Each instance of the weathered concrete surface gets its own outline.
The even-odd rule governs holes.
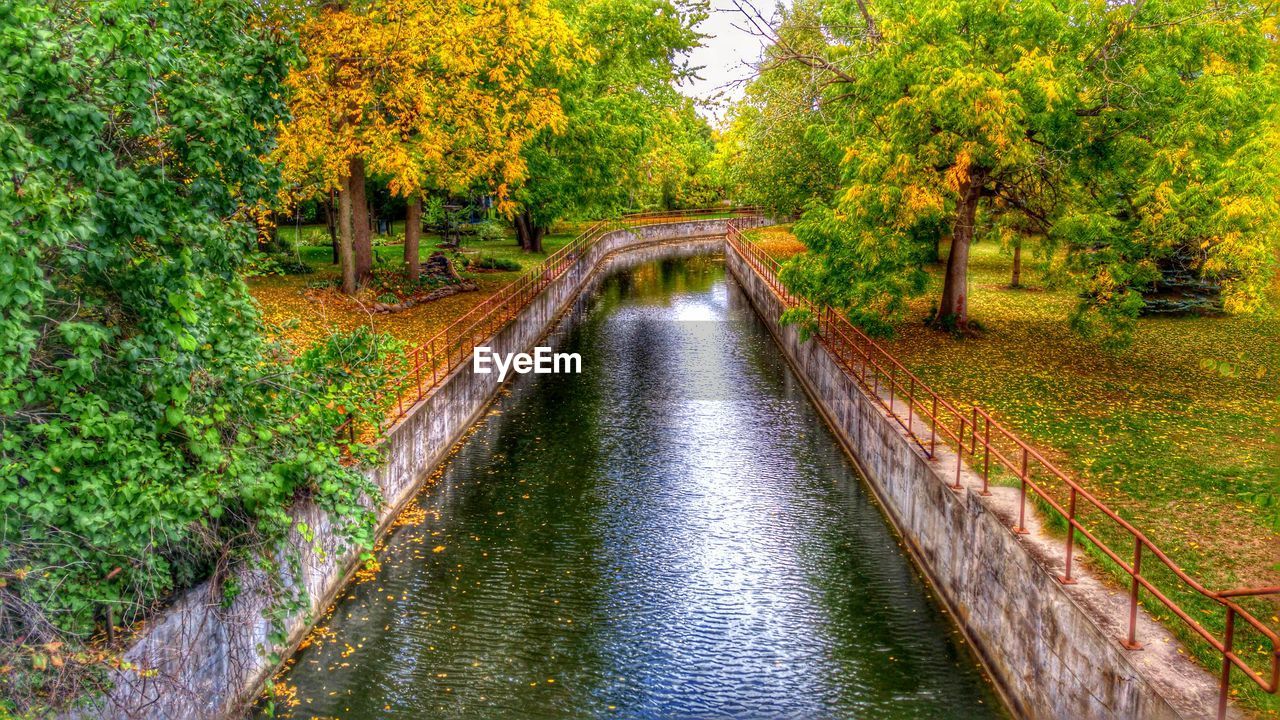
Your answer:
[[[255,697],[276,666],[262,649],[282,646],[269,641],[271,623],[262,615],[272,596],[270,579],[262,573],[247,573],[239,579],[241,592],[227,608],[214,585],[207,582],[181,595],[143,629],[123,658],[138,669],[114,673],[115,691],[78,716],[115,719],[198,720],[222,718],[239,712]],[[384,529],[485,409],[500,387],[496,374],[476,375],[467,364],[457,369],[387,434],[383,449],[386,462],[367,473],[384,495],[378,514]],[[711,238],[709,247],[720,248],[727,220],[687,220],[636,227],[607,234],[487,343],[496,353],[524,352],[535,344],[593,280],[607,271],[606,260],[616,253],[644,251],[646,259],[690,252],[690,238]],[[300,555],[304,608],[288,616],[285,650],[291,651],[345,583],[358,557],[353,549],[343,548],[329,517],[310,502],[295,509],[293,515],[313,531],[312,541],[293,538]],[[709,243],[694,240],[691,245],[707,248]]]
[[[1181,655],[1175,638],[1143,612],[1137,634],[1147,649],[1131,652],[1120,647],[1128,616],[1126,596],[1102,584],[1079,563],[1072,568],[1079,584],[1065,586],[1057,580],[1064,568],[1064,545],[1042,533],[1034,519],[1027,522],[1031,535],[1015,535],[1018,494],[1013,488],[993,487],[991,497],[980,496],[981,478],[966,469],[961,480],[967,489],[956,493],[945,486],[955,478],[957,457],[940,443],[936,459],[930,460],[872,397],[844,373],[820,341],[802,341],[797,328],[777,322],[784,307],[768,286],[731,247],[726,247],[726,262],[745,296],[769,328],[827,420],[862,471],[885,512],[983,660],[1014,712],[1023,717],[1067,720],[1211,718],[1217,701],[1216,679]],[[917,424],[917,436],[928,437],[928,426]]]

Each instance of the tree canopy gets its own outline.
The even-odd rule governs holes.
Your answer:
[[[523,145],[541,131],[562,132],[566,123],[555,81],[586,56],[577,36],[546,0],[485,0],[481,2],[429,2],[425,0],[386,0],[326,5],[306,18],[298,31],[307,62],[290,72],[286,84],[291,91],[291,116],[280,125],[279,152],[292,182],[322,190],[341,189],[345,207],[351,206],[342,223],[345,291],[367,280],[372,269],[368,218],[363,195],[366,172],[384,179],[392,193],[418,201],[424,190],[462,191],[481,179],[491,182],[501,207],[509,207],[509,189],[527,176]]]
[[[648,182],[641,172],[641,161],[671,132],[673,113],[687,102],[674,86],[692,73],[682,54],[696,46],[699,38],[692,28],[705,14],[699,5],[660,0],[593,0],[560,3],[560,8],[576,32],[589,45],[590,61],[559,77],[555,83],[567,118],[563,127],[545,129],[523,148],[523,157],[529,174],[512,195],[518,205],[514,217],[520,243],[528,249],[539,249],[541,237],[555,221],[569,216],[586,217],[609,215],[634,206],[637,188]]]
[[[1157,3],[1021,2],[1014,7],[992,0],[878,3],[829,0],[804,11],[820,23],[822,40],[764,27],[774,42],[753,92],[767,98],[770,87],[786,84],[771,73],[812,73],[815,99],[794,139],[833,138],[843,150],[839,188],[797,226],[797,233],[813,251],[791,264],[784,277],[801,291],[845,309],[865,324],[882,327],[925,287],[923,270],[941,236],[950,235],[951,249],[936,322],[952,328],[967,329],[967,249],[980,226],[1034,233],[1060,254],[1083,293],[1074,321],[1080,329],[1122,338],[1169,264],[1179,264],[1221,286],[1227,310],[1257,309],[1274,272],[1279,178],[1265,148],[1275,136],[1279,90],[1274,12],[1249,2],[1212,3],[1196,0]],[[763,104],[768,112],[796,111],[794,99],[772,99]],[[785,154],[764,154],[785,168]]]

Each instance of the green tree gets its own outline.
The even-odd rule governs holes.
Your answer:
[[[0,54],[5,63],[0,95],[0,347],[0,503],[5,509],[0,534],[0,663],[15,670],[0,679],[11,701],[25,688],[24,671],[42,669],[14,643],[30,645],[87,636],[108,606],[118,622],[132,622],[159,598],[223,568],[262,561],[289,530],[288,506],[310,494],[351,528],[353,540],[366,539],[373,526],[358,499],[370,490],[360,473],[343,465],[333,436],[345,413],[378,412],[370,391],[382,381],[382,340],[368,333],[339,339],[296,357],[260,335],[260,318],[238,271],[255,238],[245,210],[274,194],[274,179],[263,163],[282,104],[281,84],[295,49],[264,21],[252,0],[145,2],[141,0],[48,3],[42,0],[18,0],[0,5]]]
[[[967,254],[981,212],[1005,223],[1032,227],[1065,253],[1084,291],[1077,327],[1125,330],[1143,307],[1142,294],[1158,279],[1160,263],[1181,256],[1226,287],[1231,308],[1257,308],[1274,264],[1276,176],[1261,148],[1274,123],[1277,84],[1274,17],[1254,3],[1190,1],[1116,4],[1032,0],[1012,7],[994,0],[911,1],[890,3],[833,1],[820,11],[827,45],[817,51],[776,40],[771,67],[799,65],[822,74],[827,83],[821,100],[830,111],[843,111],[843,181],[830,206],[809,212],[796,231],[813,251],[789,265],[785,278],[800,290],[844,309],[868,324],[883,323],[926,286],[922,267],[941,234],[951,233],[951,249],[935,322],[963,331],[968,329]]]
[[[632,182],[633,198],[642,206],[669,209],[704,207],[722,199],[725,191],[723,176],[719,174],[716,136],[706,119],[697,112],[694,101],[684,97],[680,103],[655,117],[654,139],[647,153],[641,157],[637,178]]]
[[[829,109],[823,101],[824,89],[837,78],[797,60],[780,61],[783,54],[792,59],[803,54],[821,54],[828,41],[821,31],[821,4],[815,0],[801,0],[788,9],[780,8],[781,16],[776,41],[766,49],[762,72],[748,84],[743,99],[731,109],[730,122],[720,147],[728,183],[736,200],[764,207],[779,216],[797,214],[813,201],[825,202],[834,197],[840,178],[842,111]]]
[[[546,130],[524,146],[523,156],[529,177],[511,193],[516,205],[512,218],[520,245],[527,250],[540,251],[543,236],[555,221],[568,217],[595,217],[615,213],[632,206],[632,195],[642,159],[661,136],[661,126],[668,111],[684,102],[673,86],[692,72],[681,55],[696,46],[699,38],[692,28],[704,15],[704,3],[678,3],[670,0],[593,0],[582,3],[565,1],[559,4],[572,27],[588,44],[590,62],[556,81],[566,119],[563,131]]]

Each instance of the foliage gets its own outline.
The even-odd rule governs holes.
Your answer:
[[[952,279],[944,284],[940,315],[967,322],[966,254],[976,226],[985,223],[1002,233],[1029,231],[1066,250],[1066,268],[1084,295],[1072,324],[1084,333],[1123,343],[1162,264],[1178,256],[1224,287],[1229,309],[1245,311],[1261,308],[1276,264],[1280,190],[1275,154],[1262,150],[1275,144],[1279,90],[1274,14],[1252,3],[1187,0],[1160,3],[1028,2],[1012,7],[994,0],[913,1],[889,3],[830,0],[817,9],[823,42],[805,44],[778,30],[760,90],[767,111],[784,112],[787,101],[767,95],[770,72],[799,69],[814,74],[821,93],[806,129],[791,131],[792,143],[837,140],[844,149],[840,187],[827,208],[816,209],[796,231],[815,252],[789,266],[785,279],[804,292],[882,326],[903,308],[903,299],[923,290],[921,268],[945,234],[953,235]]]
[[[19,0],[0,5],[0,55],[5,61],[0,100],[0,346],[0,501],[6,509],[0,532],[0,619],[6,692],[35,687],[16,703],[58,701],[40,694],[42,668],[31,646],[85,639],[108,606],[118,623],[133,623],[161,597],[210,575],[268,561],[291,527],[287,509],[299,496],[311,494],[346,527],[351,542],[366,542],[371,528],[360,500],[370,489],[356,469],[343,465],[333,430],[344,414],[375,415],[380,410],[367,393],[391,370],[380,361],[394,346],[370,333],[336,337],[293,358],[289,346],[267,342],[259,335],[259,315],[238,274],[255,237],[243,210],[273,194],[272,173],[262,164],[281,105],[280,85],[294,52],[260,17],[258,4],[244,0],[148,2],[133,0],[55,3]]]
[[[658,132],[649,151],[641,158],[637,199],[642,207],[659,207],[665,209],[708,207],[724,197],[724,185],[716,159],[716,138],[707,121],[696,112],[693,101],[685,99],[680,104],[667,110],[658,117]]]
[[[732,109],[729,126],[719,148],[732,196],[740,202],[758,205],[780,216],[797,214],[814,201],[826,201],[834,197],[840,175],[839,164],[843,151],[838,133],[843,115],[821,102],[826,77],[799,63],[777,62],[782,51],[777,43],[766,49],[766,71],[747,86],[743,100]],[[821,52],[827,41],[821,32],[820,3],[815,0],[803,0],[783,9],[778,34],[788,47],[805,52]]]
[[[370,287],[374,292],[392,299],[385,301],[382,297],[378,298],[380,302],[396,303],[423,293],[452,283],[452,279],[438,275],[422,274],[416,278],[410,277],[399,268],[379,268],[374,271],[374,276]]]
[[[246,258],[241,275],[246,278],[276,275],[289,275],[306,274],[311,272],[310,266],[300,261],[293,255],[286,253],[266,253],[258,252],[249,254]]]
[[[633,191],[640,172],[639,161],[663,135],[666,112],[683,104],[673,85],[691,73],[679,55],[698,44],[693,25],[705,15],[702,4],[668,0],[592,0],[588,2],[561,2],[557,5],[586,44],[589,63],[583,63],[555,81],[567,120],[561,131],[543,130],[522,152],[529,174],[512,195],[529,224],[544,231],[563,217],[603,217],[633,206]]]
[[[508,237],[508,227],[504,226],[499,220],[485,220],[478,223],[472,224],[469,229],[482,241],[495,240],[502,239]]]
[[[517,271],[521,269],[521,264],[514,260],[496,257],[488,255],[480,255],[471,261],[468,267],[472,269],[481,269],[511,271]]]
[[[301,24],[300,35],[307,62],[290,74],[292,120],[282,125],[278,153],[292,182],[325,190],[338,188],[350,158],[363,157],[372,173],[385,177],[392,193],[407,197],[432,188],[463,192],[478,180],[494,179],[500,201],[506,202],[507,188],[525,177],[525,162],[519,152],[526,141],[544,129],[563,130],[564,118],[556,89],[538,80],[567,72],[580,52],[578,39],[545,0],[484,0],[480,2],[408,0],[327,4]]]

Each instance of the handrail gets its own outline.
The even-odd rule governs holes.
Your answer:
[[[816,335],[847,374],[881,405],[930,459],[934,459],[939,438],[956,449],[956,475],[951,490],[963,491],[960,478],[966,452],[974,466],[981,465],[982,495],[988,495],[992,459],[1019,478],[1018,522],[1010,529],[1017,534],[1027,533],[1025,518],[1028,489],[1066,521],[1065,566],[1059,582],[1073,584],[1072,568],[1077,531],[1130,576],[1127,634],[1121,644],[1132,651],[1143,647],[1137,640],[1137,610],[1141,590],[1145,589],[1222,656],[1217,717],[1225,719],[1232,666],[1239,669],[1265,692],[1275,694],[1280,688],[1280,636],[1237,603],[1234,598],[1280,595],[1280,587],[1250,588],[1213,592],[1191,577],[1148,537],[976,404],[967,414],[938,394],[840,313],[794,295],[779,279],[780,262],[746,238],[731,220],[726,234],[727,242],[768,285],[786,307],[807,310],[815,322]],[[1224,634],[1219,638],[1159,589],[1142,570],[1144,553],[1153,557],[1187,587],[1225,607]],[[1265,677],[1235,652],[1236,618],[1242,619],[1271,644],[1269,676]],[[1128,562],[1081,522],[1081,500],[1132,537],[1134,544],[1132,560]],[[1038,471],[1067,487],[1066,507],[1032,476]],[[916,421],[929,426],[927,441],[917,433]]]
[[[408,370],[382,388],[378,398],[394,397],[394,407],[377,430],[384,430],[405,417],[412,407],[454,370],[464,363],[477,344],[491,337],[530,304],[545,287],[568,272],[585,273],[575,264],[577,259],[608,233],[625,228],[678,222],[707,216],[733,218],[756,216],[760,211],[752,206],[726,207],[634,213],[595,222],[571,241],[547,256],[543,261],[460,316],[427,340],[407,350]],[[355,439],[356,428],[348,421],[339,430]]]

